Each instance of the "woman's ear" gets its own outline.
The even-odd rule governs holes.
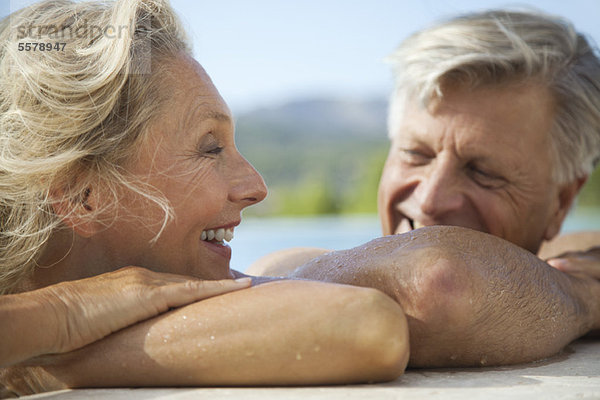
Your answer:
[[[562,186],[558,192],[557,206],[555,211],[551,218],[550,222],[547,227],[544,236],[544,240],[550,240],[558,234],[563,223],[574,202],[577,195],[589,177],[586,175]]]
[[[65,191],[61,189],[57,190],[52,190],[50,195],[54,200],[52,203],[53,212],[62,220],[64,224],[71,228],[74,232],[83,237],[90,237],[96,233],[101,229],[101,224],[97,222],[94,211],[98,209],[98,197],[91,187],[87,187],[81,195],[74,198],[70,198],[65,195]]]

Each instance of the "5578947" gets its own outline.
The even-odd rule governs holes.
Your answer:
[[[19,42],[18,45],[18,50],[21,51],[64,51],[65,47],[66,47],[66,43],[54,42],[56,43],[46,42]]]

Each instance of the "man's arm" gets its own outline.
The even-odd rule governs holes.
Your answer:
[[[70,387],[223,385],[276,385],[346,383],[390,380],[401,374],[408,359],[408,342],[406,321],[399,305],[379,291],[317,282],[281,281],[265,284],[201,301],[128,328],[75,352],[30,362],[30,366],[5,369],[0,379],[6,387],[19,394]]]
[[[313,260],[296,270],[292,276],[378,288],[397,300],[405,311],[409,323],[411,355],[409,365],[419,367],[474,366],[510,364],[532,361],[554,355],[571,341],[600,325],[600,290],[598,281],[584,276],[570,276],[550,267],[532,254],[497,237],[463,228],[438,226],[419,229],[406,234],[384,237],[350,250],[326,254]]]

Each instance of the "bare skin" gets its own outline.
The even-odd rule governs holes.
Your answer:
[[[282,276],[287,277],[298,267],[318,256],[331,251],[326,249],[319,248],[299,247],[277,251],[269,254],[257,260],[244,271],[249,275],[258,276],[268,276],[273,277]]]
[[[600,232],[594,231],[578,232],[559,236],[550,242],[544,244],[540,250],[539,257],[546,260],[549,265],[564,272],[574,274],[585,274],[596,279],[600,280]]]
[[[40,355],[70,352],[101,339],[116,331],[167,311],[171,308],[183,306],[213,296],[249,287],[252,281],[248,278],[238,280],[206,281],[176,275],[156,273],[145,269],[131,267],[79,281],[65,282],[21,294],[0,296],[0,319],[11,322],[0,327],[0,368],[27,360]],[[31,326],[31,321],[35,321],[36,326]],[[21,334],[15,335],[15,330]]]
[[[458,227],[428,227],[400,235],[384,237],[350,250],[328,253],[299,267],[291,276],[379,288],[399,302],[408,317],[411,353],[409,365],[415,367],[446,367],[514,364],[536,360],[554,355],[571,341],[589,332],[600,328],[600,308],[597,301],[600,296],[600,283],[586,275],[569,275],[552,268],[530,253],[497,237]]]

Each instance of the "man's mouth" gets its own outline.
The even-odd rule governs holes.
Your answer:
[[[400,216],[399,222],[395,226],[394,234],[399,234],[408,232],[417,229],[428,226],[420,222],[412,219],[405,216]]]
[[[201,240],[204,241],[223,246],[225,245],[224,241],[230,242],[234,236],[234,227],[230,228],[226,228],[210,229],[202,231],[201,236]]]
[[[412,229],[417,229],[427,226],[417,221],[410,219],[409,218],[409,222],[410,224]]]

